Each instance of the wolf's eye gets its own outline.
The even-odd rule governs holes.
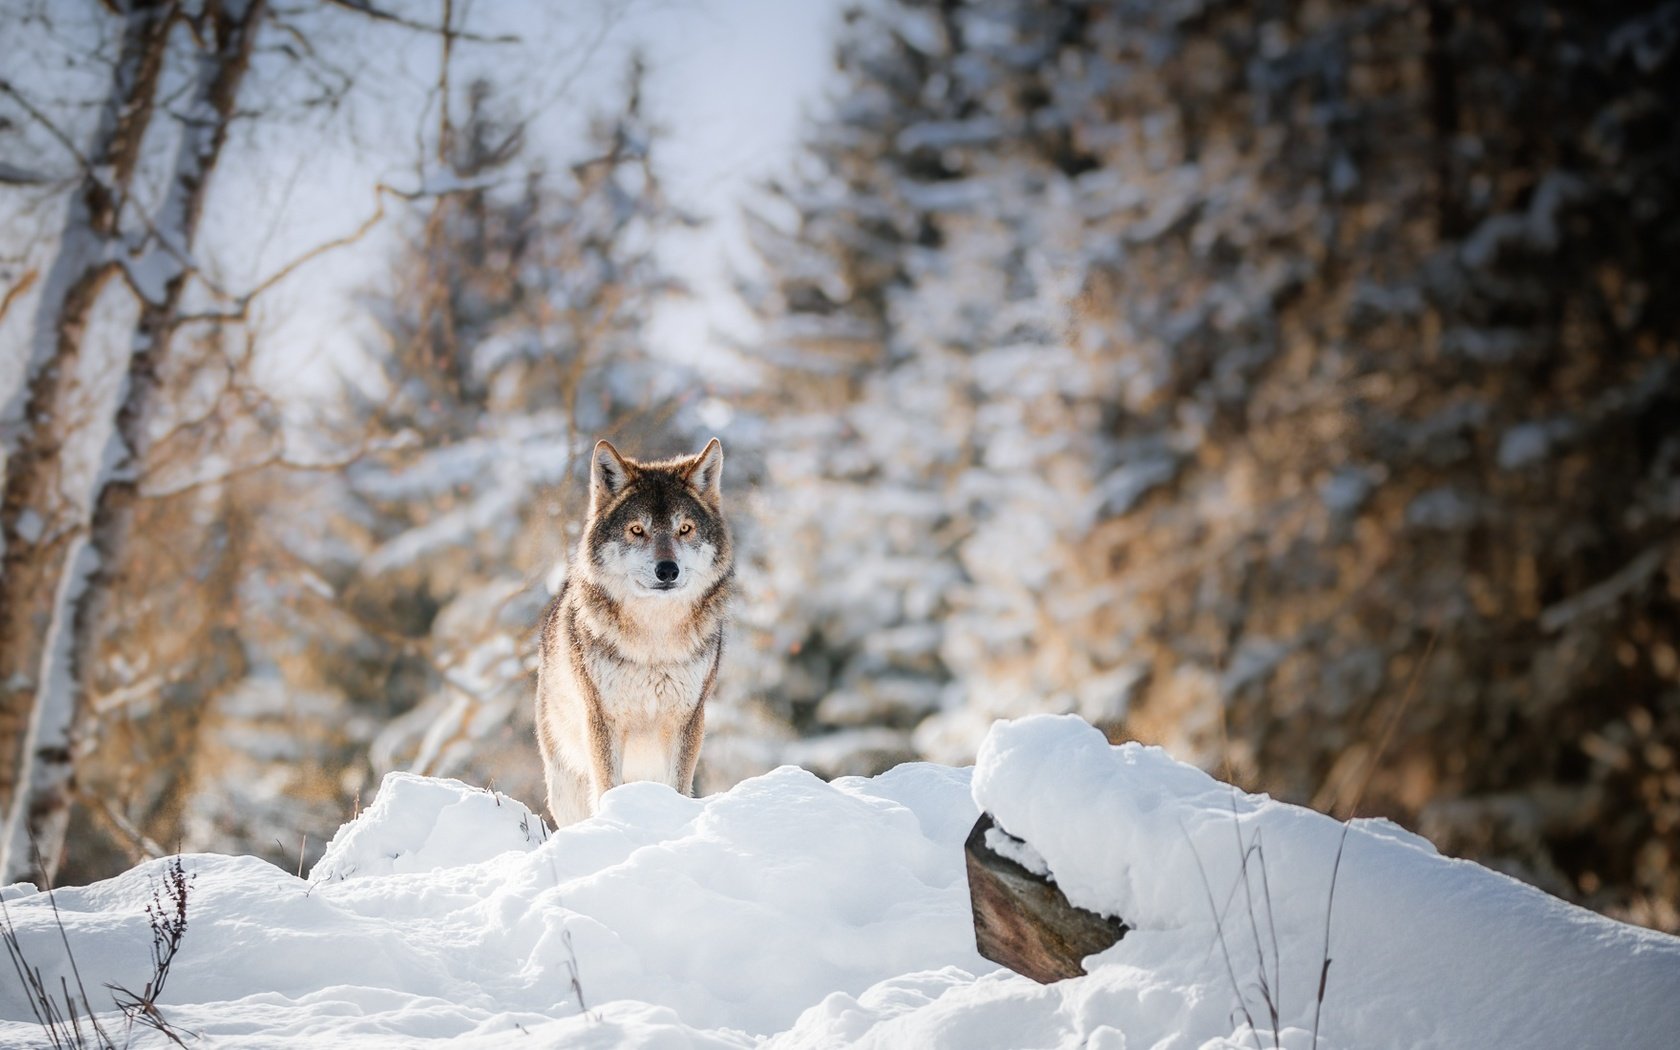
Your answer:
[[[644,528],[639,524],[631,524],[629,527],[630,534],[638,537],[644,535]]]
[[[692,532],[694,528],[693,524],[690,522],[684,522],[680,527],[677,534],[686,536]]]

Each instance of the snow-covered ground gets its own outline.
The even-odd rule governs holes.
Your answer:
[[[1331,876],[1343,825],[1299,808],[1235,791],[1153,748],[1111,746],[1078,718],[1040,716],[994,726],[974,771],[911,763],[874,778],[825,781],[788,766],[699,801],[644,783],[610,792],[600,816],[552,835],[516,800],[453,782],[394,773],[304,880],[255,859],[193,854],[188,933],[159,1005],[192,1047],[375,1047],[443,1042],[462,1047],[985,1047],[1200,1048],[1274,1045],[1271,998],[1283,1047],[1309,1047]],[[1470,863],[1442,858],[1425,842],[1386,822],[1357,821],[1348,832],[1335,887],[1321,1046],[1670,1047],[1680,1026],[1680,940],[1606,920]],[[975,951],[961,845],[981,806],[1035,850],[1073,902],[1121,916],[1136,929],[1087,963],[1091,975],[1045,987],[988,963]],[[152,862],[106,882],[53,895],[90,1000],[103,1007],[107,982],[138,988],[149,976],[151,935],[145,911],[168,862]],[[54,989],[71,972],[47,896],[16,885],[3,894],[22,950]],[[48,1045],[17,979],[0,984],[0,1046]],[[135,1045],[162,1045],[162,1036],[136,1028]],[[104,1017],[121,1046],[121,1018]]]

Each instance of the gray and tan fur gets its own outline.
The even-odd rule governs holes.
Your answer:
[[[721,507],[722,446],[715,438],[697,455],[653,462],[628,460],[603,439],[594,447],[589,512],[580,546],[568,568],[565,584],[547,610],[543,626],[536,699],[536,729],[545,770],[549,812],[557,828],[592,815],[605,791],[628,780],[655,780],[690,794],[704,730],[704,708],[714,689],[722,653],[726,608],[733,582],[733,548]]]

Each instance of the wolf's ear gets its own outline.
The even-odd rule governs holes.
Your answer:
[[[714,436],[688,467],[684,476],[687,484],[703,497],[714,503],[721,501],[721,471],[723,460],[721,444]]]
[[[623,490],[630,480],[634,469],[606,439],[598,440],[593,453],[591,476],[591,502],[593,507],[599,507]]]

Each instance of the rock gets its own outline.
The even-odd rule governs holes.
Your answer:
[[[1129,928],[1121,919],[1104,916],[1072,905],[1048,875],[1040,875],[993,849],[987,842],[987,831],[995,826],[989,814],[982,814],[964,844],[977,948],[984,957],[1044,984],[1085,974],[1082,960],[1117,943]]]

